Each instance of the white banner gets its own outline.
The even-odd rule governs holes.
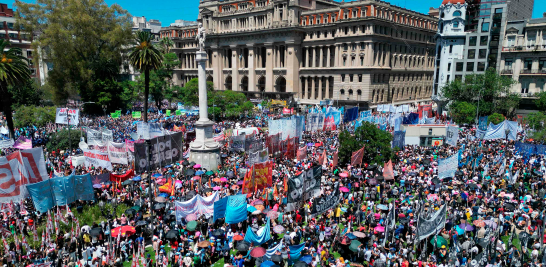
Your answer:
[[[213,194],[207,197],[203,197],[200,195],[195,196],[191,199],[187,201],[183,202],[175,201],[176,211],[176,218],[179,223],[183,217],[184,218],[190,214],[194,214],[198,217],[205,215],[206,219],[213,215],[214,211],[214,202],[219,200],[218,190]]]
[[[9,203],[10,201],[17,202],[28,195],[25,185],[40,182],[49,179],[46,168],[42,148],[33,148],[31,149],[17,151],[5,157],[0,157],[0,202],[5,203]]]
[[[108,154],[107,152],[101,152],[97,150],[83,150],[85,158],[85,166],[88,168],[92,166],[97,167],[101,167],[108,170],[112,171],[113,170],[112,165],[109,159]]]
[[[140,139],[149,140],[150,138],[150,128],[148,124],[144,122],[138,122],[137,125],[137,134],[138,138],[134,140]]]
[[[58,108],[56,110],[56,119],[55,123],[68,125],[67,113],[69,116],[70,121],[70,125],[78,126],[79,122],[79,110],[75,109]]]
[[[454,177],[458,166],[458,153],[455,153],[455,154],[448,158],[443,160],[439,159],[438,172],[438,178],[440,179],[450,177]]]
[[[161,126],[161,123],[149,123],[149,132],[150,138],[153,138],[157,137],[164,136],[164,134],[163,130]]]
[[[108,142],[113,142],[113,134],[112,130],[104,129],[102,129],[102,144],[107,146]]]
[[[447,135],[446,139],[446,143],[453,146],[457,146],[459,128],[454,126],[448,126],[447,129],[446,135]]]
[[[102,145],[102,135],[101,131],[97,131],[89,128],[87,130],[87,143],[90,145],[98,145],[96,144]]]
[[[13,147],[14,143],[13,139],[6,139],[4,140],[0,140],[0,149],[10,148]]]
[[[111,163],[124,164],[128,164],[127,151],[126,144],[124,143],[119,143],[109,142],[108,145],[108,153]]]

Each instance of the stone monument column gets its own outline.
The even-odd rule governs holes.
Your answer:
[[[199,41],[199,51],[196,52],[196,60],[198,67],[199,102],[199,119],[195,124],[196,138],[190,145],[190,160],[200,165],[208,170],[217,170],[221,162],[220,153],[220,144],[213,140],[213,127],[214,123],[208,119],[208,110],[206,80],[206,70],[207,54],[204,50],[205,32],[201,24],[199,24],[198,34],[196,39]]]

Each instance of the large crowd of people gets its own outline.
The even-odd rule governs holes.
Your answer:
[[[47,242],[38,237],[38,246],[20,246],[3,231],[4,249],[0,249],[0,260],[4,266],[39,265],[54,266],[128,266],[134,264],[145,266],[220,266],[221,261],[226,266],[368,266],[372,267],[477,266],[542,266],[544,254],[544,197],[546,193],[544,155],[521,156],[515,149],[515,142],[502,139],[485,141],[474,138],[476,128],[462,127],[457,146],[442,145],[433,147],[407,146],[395,153],[393,161],[394,180],[383,181],[383,166],[364,162],[360,165],[335,164],[333,153],[339,149],[339,131],[305,132],[300,146],[307,148],[307,156],[304,160],[269,155],[273,165],[273,186],[247,194],[247,203],[261,212],[249,212],[248,220],[235,224],[226,224],[224,219],[213,220],[209,213],[176,221],[174,201],[186,201],[196,195],[205,197],[217,192],[222,197],[239,195],[249,154],[232,152],[227,142],[222,146],[222,163],[219,170],[209,175],[203,174],[198,179],[187,175],[187,170],[196,167],[186,160],[148,173],[137,174],[139,178],[123,184],[104,184],[95,189],[96,201],[78,201],[70,205],[73,214],[66,213],[66,217],[79,216],[90,207],[110,203],[135,208],[113,216],[103,209],[102,219],[72,231],[53,233],[54,238]],[[299,208],[288,212],[286,200],[285,180],[316,166],[325,149],[328,158],[323,162],[320,195],[330,195],[334,189],[343,188],[341,201],[333,208],[317,216],[309,216],[315,197],[304,203]],[[34,228],[43,229],[49,216],[33,210],[31,199],[27,199],[23,208],[17,202],[12,210],[2,209],[2,227],[13,235],[26,235],[26,240],[33,240]],[[44,148],[49,172],[65,175],[90,173],[95,176],[108,171],[100,168],[72,167],[67,157],[80,153],[76,150],[48,151]],[[106,117],[82,117],[81,129],[105,127],[113,131],[117,142],[129,139],[136,130],[131,116],[122,116],[119,120]],[[262,131],[256,136],[265,144],[268,116],[259,116],[252,119],[216,122],[215,133],[236,127],[259,127]],[[444,206],[447,210],[445,225],[434,234],[423,239],[418,222],[423,219],[432,219]],[[438,180],[439,160],[459,153],[461,158],[455,176]],[[58,126],[51,125],[43,128],[28,127],[16,130],[18,134],[31,137],[43,145]],[[243,241],[248,226],[256,231],[265,226],[270,226],[271,239],[260,246]],[[162,121],[162,115],[150,115],[151,119],[159,119],[166,130],[183,124],[190,130],[196,118],[181,116]],[[163,195],[158,190],[158,186],[170,180],[179,181],[173,194]],[[131,169],[131,165],[114,165],[114,173],[121,174]],[[290,249],[302,244],[303,248],[294,259]],[[282,247],[271,255],[265,253],[282,243]],[[114,229],[125,229],[124,235],[111,234]],[[522,132],[517,141],[527,142]],[[28,214],[21,213],[24,207]]]

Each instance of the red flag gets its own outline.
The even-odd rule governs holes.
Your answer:
[[[299,161],[303,161],[307,156],[307,148],[305,147],[298,149],[297,154],[297,160]]]
[[[336,151],[333,156],[333,164],[332,162],[334,169],[338,164],[338,152]]]
[[[385,163],[383,172],[383,176],[385,180],[394,180],[394,174],[393,169],[392,162],[390,159],[389,162]]]
[[[20,204],[20,214],[23,215],[27,215],[28,213],[24,205],[24,203],[23,199],[21,199]]]
[[[364,147],[365,149],[364,145],[362,148],[357,151],[352,153],[351,161],[351,165],[353,166],[360,165],[362,162],[363,157],[364,153]]]

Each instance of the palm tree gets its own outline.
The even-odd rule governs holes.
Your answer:
[[[174,45],[174,44],[173,40],[168,37],[163,37],[160,41],[161,46],[162,44],[163,52],[166,54],[170,52],[170,50]]]
[[[6,46],[9,46],[9,41],[4,39],[0,39],[0,51],[2,51],[0,57],[0,94],[3,104],[3,110],[5,114],[8,127],[11,139],[15,139],[14,128],[11,105],[12,103],[12,96],[8,89],[8,86],[15,86],[23,84],[30,79],[30,70],[28,64],[28,59],[22,56],[22,50],[19,48],[13,47],[6,51]]]
[[[139,31],[135,33],[135,40],[137,45],[133,47],[129,57],[130,62],[133,67],[144,73],[145,82],[144,103],[144,122],[148,122],[147,112],[148,106],[149,88],[150,78],[149,78],[151,70],[155,70],[161,67],[163,58],[163,56],[159,50],[152,44],[152,34],[149,32]]]

